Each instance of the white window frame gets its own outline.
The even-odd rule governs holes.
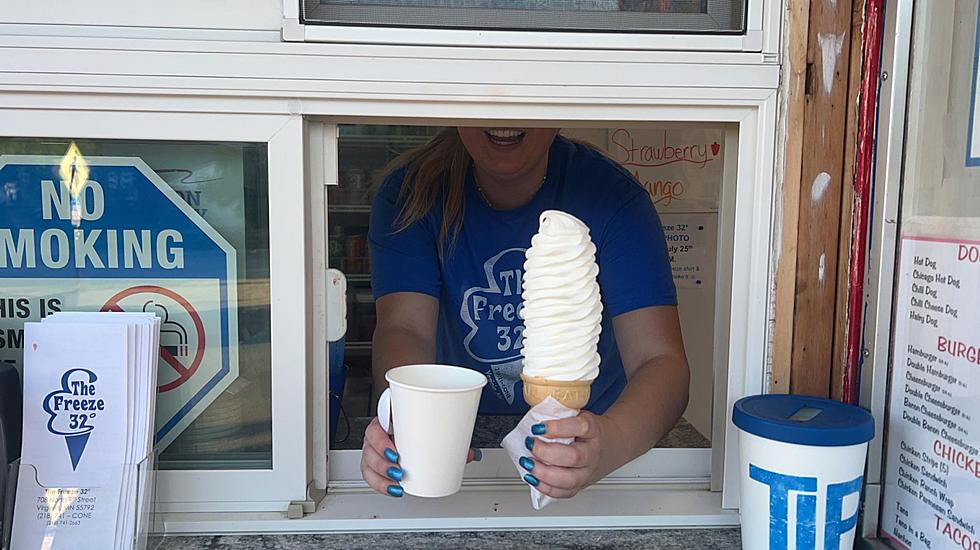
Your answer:
[[[157,512],[180,511],[285,511],[290,502],[305,499],[307,486],[306,441],[306,404],[303,393],[291,388],[305,387],[307,336],[303,327],[306,319],[304,270],[306,253],[303,241],[292,237],[303,234],[303,125],[301,117],[282,115],[223,115],[207,113],[125,112],[103,112],[92,110],[66,110],[0,109],[0,126],[5,138],[124,139],[171,141],[230,141],[263,143],[268,145],[268,178],[275,191],[269,193],[269,218],[278,222],[270,225],[270,288],[272,343],[272,468],[256,470],[164,470],[157,473]]]
[[[286,288],[273,285],[274,355],[274,437],[290,435],[289,480],[281,485],[283,500],[245,501],[237,509],[279,511],[271,514],[236,515],[195,513],[230,509],[228,502],[176,502],[164,506],[167,533],[449,528],[699,525],[732,525],[738,516],[721,510],[737,506],[737,436],[727,414],[737,397],[764,392],[771,290],[770,255],[774,249],[776,120],[780,66],[776,55],[727,51],[620,51],[294,43],[240,40],[240,34],[215,31],[208,38],[162,31],[138,40],[122,27],[96,36],[39,36],[0,25],[0,90],[5,110],[0,118],[6,135],[41,135],[47,127],[72,137],[246,140],[247,135],[293,145],[270,149],[270,164],[282,178],[269,182],[286,195],[269,200],[289,202],[276,212],[277,235],[306,236],[288,243],[285,261],[271,266]],[[324,414],[325,352],[324,285],[314,280],[325,266],[324,213],[310,207],[327,182],[323,165],[304,164],[303,150],[321,150],[332,136],[311,131],[304,141],[303,125],[345,120],[379,124],[403,122],[438,125],[451,121],[522,125],[548,120],[590,126],[684,122],[737,124],[736,190],[722,198],[736,217],[723,241],[734,242],[729,265],[719,262],[719,277],[731,278],[732,296],[716,298],[728,315],[716,317],[716,328],[727,335],[727,363],[720,365],[715,390],[725,412],[715,415],[714,438],[725,443],[713,451],[711,485],[687,484],[679,491],[666,484],[600,486],[530,519],[525,487],[469,488],[451,499],[413,502],[411,506],[355,488],[331,491],[314,514],[301,520],[286,520],[280,511],[286,502],[303,498],[307,481],[323,487],[328,483],[325,416],[318,420],[314,407]],[[779,1],[766,7],[767,52],[778,51]],[[255,485],[244,483],[224,490],[261,496]],[[263,125],[269,119],[280,120],[282,136]],[[487,509],[488,502],[515,503],[499,512]],[[67,123],[80,112],[86,124]],[[216,492],[201,499],[226,500]],[[299,264],[311,272],[304,282]]]
[[[434,106],[416,106],[417,118],[384,120],[385,124],[465,124],[549,126],[604,127],[620,124],[638,125],[670,122],[737,123],[738,131],[726,131],[726,150],[736,152],[726,158],[726,178],[734,170],[736,182],[723,188],[721,214],[731,213],[733,220],[720,219],[720,242],[732,242],[732,248],[718,257],[718,280],[731,279],[731,286],[719,285],[716,301],[715,342],[727,342],[728,348],[719,348],[716,358],[715,409],[713,415],[712,449],[655,449],[617,471],[598,484],[595,489],[634,487],[679,487],[724,491],[718,506],[736,509],[738,480],[737,433],[727,414],[737,398],[763,392],[767,318],[768,288],[751,275],[768,273],[771,245],[773,136],[767,129],[775,125],[775,93],[768,93],[760,100],[740,107],[642,105],[635,108],[579,111],[574,118],[544,120],[537,115],[565,111],[538,106],[514,106],[523,116],[535,118],[475,119],[470,115],[453,120],[453,109],[440,108],[444,119],[434,120]],[[359,509],[366,487],[359,470],[360,450],[337,450],[329,452],[327,482],[328,494],[324,507],[334,513]],[[523,486],[516,476],[506,477],[514,468],[504,450],[492,449],[484,451],[484,461],[466,466],[463,494],[475,499],[492,491]],[[313,123],[327,139],[320,140],[323,162],[313,162],[322,166],[323,186],[336,185],[338,178],[337,123],[380,122],[379,120],[339,117],[317,117]],[[413,521],[403,518],[366,522],[357,529],[390,529],[395,523],[421,529],[429,520],[421,516]],[[319,512],[308,520],[324,522],[323,529],[350,523],[357,517],[337,518]],[[321,227],[314,228],[313,234],[326,235],[327,215],[323,214]],[[326,193],[322,193],[322,205],[313,205],[313,211],[327,212]],[[610,526],[618,525],[615,519],[598,513]],[[651,525],[649,518],[636,520],[635,526]],[[487,106],[483,112],[501,111],[506,108]],[[314,255],[324,255],[322,242]]]
[[[745,16],[746,26],[744,34],[660,34],[522,31],[496,30],[401,28],[306,24],[301,20],[301,0],[282,0],[283,11],[282,32],[283,39],[289,41],[328,42],[358,44],[384,44],[526,48],[557,48],[615,50],[655,50],[753,52],[778,53],[782,18],[780,0],[748,0]]]
[[[655,448],[609,475],[599,485],[646,485],[684,484],[709,486],[713,473],[721,472],[720,464],[713,463],[721,460],[725,437],[716,437],[709,448]],[[737,181],[738,130],[727,124],[724,133],[726,155],[723,171],[722,196],[719,211],[719,254],[717,260],[719,274],[729,272],[732,260],[730,250],[721,244],[731,241],[734,221],[733,199]],[[329,119],[309,124],[311,140],[321,146],[314,151],[322,154],[322,160],[310,157],[313,173],[322,174],[324,184],[321,188],[338,185],[339,151],[338,147],[339,125],[356,124],[358,120]],[[464,486],[476,488],[505,485],[518,485],[522,482],[515,477],[512,462],[502,449],[485,449],[482,462],[468,464],[464,473]],[[360,472],[361,450],[329,450],[327,483],[316,487],[337,490],[368,488]],[[727,374],[727,351],[723,346],[728,337],[727,305],[732,293],[723,276],[716,276],[716,285],[714,345],[717,351],[714,358],[714,380],[724,386],[724,378]],[[315,199],[323,202],[312,204],[311,211],[317,213],[313,223],[322,225],[322,231],[318,225],[313,233],[326,235],[330,217],[326,192],[320,192]],[[712,427],[716,433],[724,434],[725,394],[716,388],[712,400]],[[610,121],[602,125],[571,124],[573,128],[644,127],[634,122]],[[566,121],[539,121],[531,121],[531,125],[569,127]],[[314,254],[318,261],[323,256],[322,245],[318,240]],[[443,122],[448,125],[467,125],[475,122],[463,120]],[[685,127],[710,129],[718,128],[716,123]],[[315,461],[320,464],[323,445],[318,443]],[[418,121],[402,120],[390,124],[418,124]],[[328,303],[315,299],[316,306],[330,307]],[[315,422],[326,427],[326,421],[318,418]],[[483,120],[482,124],[494,124]]]

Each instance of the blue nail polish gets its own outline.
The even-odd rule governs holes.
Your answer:
[[[530,451],[532,451],[535,442],[535,438],[530,436],[529,436],[525,438],[525,447]]]
[[[532,435],[544,435],[546,432],[546,426],[542,423],[532,425],[531,430]]]
[[[474,454],[474,461],[478,462],[482,461],[483,455],[482,449],[478,448],[473,448]]]
[[[527,457],[520,457],[519,462],[520,466],[526,470],[530,471],[534,469],[535,465],[534,461]]]
[[[393,480],[398,482],[402,481],[403,477],[403,470],[396,466],[392,466],[387,469],[386,473],[389,478]]]
[[[395,497],[402,497],[404,493],[403,488],[397,485],[389,485],[386,491],[390,496]]]
[[[529,484],[535,487],[539,485],[540,481],[534,476],[530,474],[524,474],[523,479]]]
[[[384,451],[384,456],[388,461],[393,463],[397,463],[399,459],[398,453],[393,450],[387,447]]]

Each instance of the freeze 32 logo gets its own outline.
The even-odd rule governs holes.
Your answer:
[[[67,371],[62,376],[60,388],[48,394],[45,398],[43,405],[44,410],[50,417],[47,423],[47,428],[50,433],[57,436],[64,436],[73,470],[77,468],[90,436],[97,422],[97,418],[104,415],[106,404],[104,399],[98,397],[97,374],[85,368],[75,368]]]
[[[514,404],[515,389],[522,367],[521,350],[523,346],[524,323],[520,316],[522,301],[521,295],[525,249],[513,248],[502,251],[489,259],[484,263],[485,286],[475,286],[465,291],[460,314],[469,331],[463,342],[466,352],[475,360],[488,366],[486,373],[493,389],[508,404]]]

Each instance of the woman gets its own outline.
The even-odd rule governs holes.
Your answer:
[[[675,424],[687,405],[689,376],[676,308],[676,297],[661,225],[647,193],[617,164],[591,148],[557,136],[558,129],[504,128],[462,128],[442,130],[432,141],[399,159],[374,200],[369,237],[378,322],[374,335],[374,374],[377,388],[385,387],[384,372],[399,365],[437,362],[470,367],[486,374],[489,380],[481,400],[481,414],[524,414],[528,408],[522,398],[520,351],[523,327],[515,311],[520,306],[524,253],[536,231],[540,212],[550,209],[566,211],[587,224],[596,247],[603,304],[600,375],[593,384],[590,402],[578,417],[546,422],[534,432],[549,437],[576,438],[570,446],[528,439],[529,476],[524,479],[551,497],[568,498],[650,449]],[[394,444],[375,419],[366,429],[361,466],[363,477],[376,491],[398,497],[402,476]]]

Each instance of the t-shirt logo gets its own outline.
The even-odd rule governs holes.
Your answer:
[[[519,313],[523,303],[521,295],[525,248],[511,248],[498,253],[484,263],[486,286],[472,287],[465,291],[460,313],[461,319],[470,329],[463,342],[465,351],[475,360],[487,366],[486,375],[498,396],[509,404],[514,404],[515,389],[522,367],[521,349],[523,345],[524,325]]]

